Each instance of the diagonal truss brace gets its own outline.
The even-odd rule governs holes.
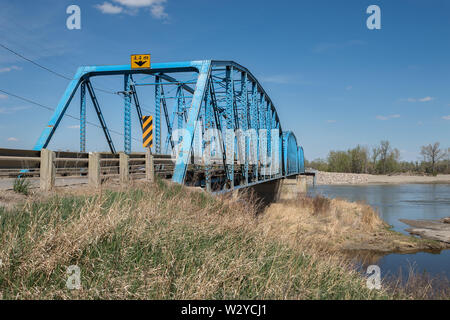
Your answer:
[[[193,141],[198,119],[200,112],[202,103],[204,99],[211,71],[211,61],[206,60],[201,63],[199,70],[199,74],[196,85],[196,88],[192,98],[191,107],[188,114],[186,127],[184,131],[183,137],[177,157],[172,181],[183,184],[184,182],[192,148]]]

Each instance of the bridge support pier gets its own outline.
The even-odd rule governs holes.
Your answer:
[[[88,183],[90,187],[99,188],[101,185],[100,157],[100,153],[95,152],[93,153],[89,153],[88,166]]]
[[[120,152],[119,155],[119,176],[120,184],[122,185],[126,185],[129,181],[129,155],[123,152]]]
[[[279,199],[282,200],[289,200],[298,198],[301,194],[306,194],[307,190],[306,176],[301,175],[297,175],[296,177],[282,179],[282,185]]]
[[[146,152],[145,164],[146,168],[145,167],[146,176],[146,180],[150,182],[154,182],[155,178],[154,169],[154,165],[153,156],[151,153],[150,148],[148,148]]]
[[[55,161],[56,157],[54,152],[47,149],[41,149],[40,168],[40,189],[44,191],[50,191],[54,187],[55,183],[55,176],[56,172]]]

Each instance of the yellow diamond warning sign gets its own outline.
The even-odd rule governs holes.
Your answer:
[[[131,68],[134,69],[150,68],[150,54],[134,54],[136,55],[131,55]]]

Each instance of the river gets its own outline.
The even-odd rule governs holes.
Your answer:
[[[405,229],[409,227],[398,219],[428,219],[435,220],[450,216],[450,184],[401,184],[399,185],[321,185],[309,189],[308,193],[312,195],[319,194],[331,198],[341,198],[353,201],[363,201],[377,209],[381,217],[388,223],[393,226],[393,230],[408,234]],[[450,250],[445,250],[438,253],[419,252],[412,254],[389,254],[379,258],[376,263],[380,268],[383,276],[396,275],[407,275],[413,266],[415,273],[427,273],[432,276],[444,276],[450,279]]]

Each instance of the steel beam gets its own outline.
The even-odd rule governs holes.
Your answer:
[[[85,84],[84,81],[81,85],[80,90],[80,152],[86,152],[86,99],[85,95],[86,91]]]
[[[259,119],[258,108],[258,98],[257,83],[252,81],[252,89],[251,110],[250,127],[255,131],[255,135],[252,135],[253,142],[253,148],[256,148],[256,159],[253,159],[257,162],[253,166],[253,177],[254,181],[258,181],[259,159],[259,124],[258,117]]]
[[[249,128],[248,109],[247,74],[246,72],[241,72],[241,95],[240,99],[242,111],[241,116],[241,130],[245,130],[244,137],[244,184],[248,184],[249,160],[249,138],[247,134]]]
[[[161,154],[161,80],[159,76],[155,76],[155,80],[157,84],[155,87],[155,153],[157,154]]]
[[[167,137],[168,141],[171,145],[172,151],[174,148],[174,143],[172,137],[172,127],[170,121],[168,112],[167,105],[164,92],[164,88],[161,84],[161,81],[160,84],[160,88],[161,100],[163,108],[165,118],[167,126]]]
[[[130,75],[125,73],[124,78],[124,150],[125,154],[130,154],[131,152],[131,94]]]
[[[227,164],[226,169],[229,182],[229,188],[232,189],[234,188],[234,171],[235,149],[235,135],[233,134],[235,129],[235,116],[234,109],[235,111],[234,103],[235,105],[234,96],[234,90],[233,71],[232,67],[226,67],[226,111],[225,115],[226,119],[226,130],[227,128],[226,137],[226,152]]]
[[[193,96],[187,119],[186,129],[183,135],[183,139],[177,157],[172,181],[183,184],[185,180],[186,172],[190,157],[194,135],[196,129],[197,121],[200,111],[202,102],[203,102],[211,70],[211,61],[207,60],[203,61],[199,70],[199,74],[196,85],[196,89]]]

